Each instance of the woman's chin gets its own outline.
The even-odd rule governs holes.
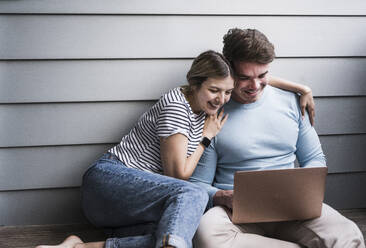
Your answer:
[[[207,115],[212,115],[217,114],[217,112],[219,108],[215,108],[217,109],[206,109],[205,112]]]

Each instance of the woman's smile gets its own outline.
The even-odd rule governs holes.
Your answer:
[[[217,110],[223,105],[219,104],[215,104],[210,101],[208,103],[209,108],[211,108],[213,110]]]

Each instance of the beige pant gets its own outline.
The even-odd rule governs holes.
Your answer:
[[[301,247],[318,248],[365,248],[364,240],[361,232],[355,223],[348,219],[332,208],[325,204],[323,204],[321,217],[312,220],[304,221],[278,222],[249,224],[236,225],[232,223],[224,209],[220,207],[215,207],[206,212],[202,218],[198,229],[194,238],[194,248],[237,248],[241,247],[246,248],[260,247],[279,248],[297,248]]]

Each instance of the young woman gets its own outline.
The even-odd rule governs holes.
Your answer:
[[[56,247],[80,248],[125,247],[192,247],[191,241],[207,203],[208,197],[206,191],[197,186],[186,181],[192,174],[205,148],[209,145],[210,141],[221,129],[228,117],[223,110],[218,114],[218,110],[228,101],[234,86],[232,71],[227,60],[220,54],[210,50],[199,55],[193,62],[187,76],[188,85],[176,88],[163,95],[160,99],[152,108],[142,115],[134,127],[122,140],[118,145],[112,148],[91,166],[83,176],[82,192],[84,212],[89,221],[97,227],[107,228],[111,237],[104,242],[83,243],[77,236],[71,236],[58,246],[40,246],[37,248]],[[277,79],[272,79],[272,85],[304,93],[307,89],[303,86]],[[307,101],[312,101],[311,91],[305,95]]]

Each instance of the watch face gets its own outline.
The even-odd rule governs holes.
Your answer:
[[[201,141],[201,142],[206,148],[210,145],[211,141],[211,140],[206,137],[203,137]]]

